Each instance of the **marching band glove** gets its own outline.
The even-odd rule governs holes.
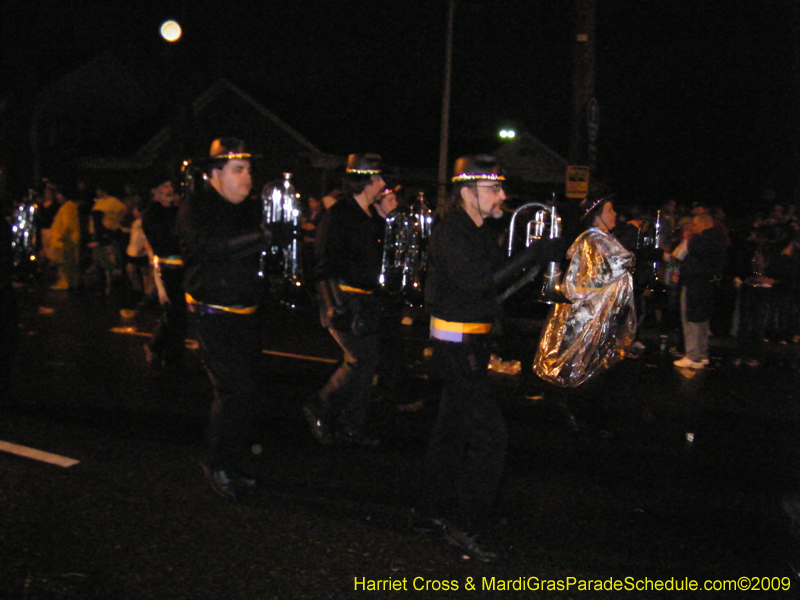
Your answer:
[[[261,230],[256,232],[240,235],[233,238],[225,239],[211,240],[206,243],[203,248],[203,254],[210,258],[214,258],[228,256],[241,257],[260,252],[267,248],[272,238],[272,232]]]
[[[228,251],[232,254],[259,252],[267,247],[272,238],[272,232],[263,230],[256,232],[242,235],[228,240],[227,245]]]
[[[519,271],[536,263],[544,265],[551,262],[560,262],[566,252],[567,246],[566,241],[561,238],[548,239],[550,238],[537,241],[513,257],[496,272],[494,273],[493,278],[496,285],[501,284]]]

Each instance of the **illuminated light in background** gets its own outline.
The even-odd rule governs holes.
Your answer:
[[[510,139],[508,140],[515,138],[516,134],[516,132],[512,129],[504,129],[499,132],[499,136],[504,139]]]
[[[180,25],[174,20],[170,20],[163,22],[160,28],[160,33],[163,39],[169,42],[175,42],[181,37],[182,33]]]

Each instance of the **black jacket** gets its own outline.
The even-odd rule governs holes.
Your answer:
[[[503,263],[503,254],[494,231],[485,223],[479,228],[463,209],[459,207],[450,211],[435,224],[429,242],[428,277],[426,283],[426,307],[434,317],[453,322],[472,323],[492,323],[498,312],[497,292],[495,274]]]
[[[160,257],[179,256],[180,250],[177,227],[178,207],[174,206],[166,207],[157,202],[152,202],[145,210],[142,216],[142,227],[149,244],[156,256]]]
[[[382,259],[382,239],[385,223],[374,216],[368,216],[351,195],[338,201],[327,211],[317,231],[316,246],[317,261],[314,271],[315,280],[319,281],[330,279],[362,290],[373,291],[378,290]]]
[[[180,249],[184,264],[184,284],[186,292],[199,302],[231,307],[243,307],[254,306],[260,303],[264,289],[263,279],[259,276],[261,251],[265,248],[265,239],[261,227],[261,207],[256,200],[249,198],[237,205],[226,200],[212,188],[209,187],[191,196],[181,204],[179,211],[179,228]]]

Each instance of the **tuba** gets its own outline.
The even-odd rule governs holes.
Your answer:
[[[433,213],[427,205],[423,192],[418,192],[416,206],[398,207],[386,217],[382,262],[379,283],[382,289],[390,294],[396,295],[405,294],[414,296],[421,293],[427,260],[425,247],[432,228],[433,220]]]
[[[533,217],[526,222],[523,234],[526,248],[544,238],[545,234],[550,239],[561,238],[561,219],[557,212],[554,197],[552,205],[548,206],[537,202],[532,202],[524,204],[515,210],[511,218],[508,237],[508,257],[513,256],[515,240],[519,240],[519,233],[517,229],[517,220],[520,214],[533,212]],[[543,274],[543,286],[536,301],[548,304],[571,302],[562,294],[561,287],[562,272],[559,261],[551,261],[546,267]],[[500,296],[501,302],[537,276],[539,272],[538,267],[528,271],[520,280]]]
[[[26,199],[21,202],[14,211],[11,222],[12,232],[11,238],[12,260],[12,270],[19,275],[27,275],[36,259],[36,251],[37,237],[35,191],[30,189]]]
[[[274,290],[281,303],[295,309],[298,303],[297,292],[303,287],[302,250],[301,208],[299,198],[291,180],[291,173],[284,173],[282,180],[269,183],[264,187],[261,194],[263,223],[265,230],[272,234],[270,246],[262,252],[260,277],[266,278],[270,275],[276,275],[278,289]]]
[[[660,209],[656,214],[655,219],[646,219],[640,228],[637,237],[635,251],[635,270],[634,285],[642,290],[645,295],[649,296],[655,291],[663,288],[663,275],[664,269],[662,268],[663,248],[666,244],[663,239],[663,228]]]
[[[205,176],[201,167],[189,159],[182,160],[180,171],[180,195],[183,200],[194,194],[205,179]]]

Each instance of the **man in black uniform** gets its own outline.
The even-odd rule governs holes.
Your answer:
[[[453,200],[433,229],[429,245],[429,267],[426,294],[426,307],[431,314],[431,334],[434,346],[434,362],[443,381],[442,397],[437,418],[430,437],[426,458],[427,497],[420,513],[412,513],[412,527],[418,531],[441,530],[448,542],[481,561],[494,561],[498,555],[479,546],[477,537],[482,521],[495,498],[505,463],[507,432],[500,408],[493,395],[487,375],[490,352],[486,340],[498,313],[498,285],[521,268],[535,261],[548,262],[554,242],[536,243],[505,265],[498,238],[486,224],[486,220],[500,218],[505,197],[501,167],[491,155],[461,157],[455,162]]]
[[[241,462],[261,388],[261,323],[257,308],[262,298],[263,284],[259,275],[260,253],[266,247],[267,235],[261,230],[261,206],[250,194],[252,185],[251,154],[245,150],[244,142],[236,138],[219,138],[212,143],[206,171],[209,184],[181,203],[179,214],[180,248],[185,270],[184,285],[188,309],[198,336],[204,365],[214,389],[208,436],[209,450],[207,476],[213,490],[222,496],[235,499],[239,490],[256,487],[256,481],[241,472]]]
[[[180,256],[180,249],[177,228],[178,206],[177,202],[178,198],[171,180],[166,177],[151,189],[151,202],[142,215],[142,224],[145,235],[153,252],[154,272],[162,310],[160,321],[151,339],[145,346],[147,361],[153,368],[158,369],[165,365],[170,366],[180,364],[183,355],[187,328],[187,312],[185,296],[183,288],[183,262]]]
[[[372,205],[379,199],[384,188],[381,157],[375,154],[354,154],[349,156],[344,181],[344,196],[326,211],[317,233],[317,262],[314,272],[319,294],[322,324],[326,327],[344,352],[343,362],[314,400],[303,408],[313,436],[324,445],[339,442],[374,446],[379,441],[364,431],[368,403],[372,393],[372,380],[379,362],[381,306],[378,291],[382,257],[381,239],[385,223],[373,212]]]

